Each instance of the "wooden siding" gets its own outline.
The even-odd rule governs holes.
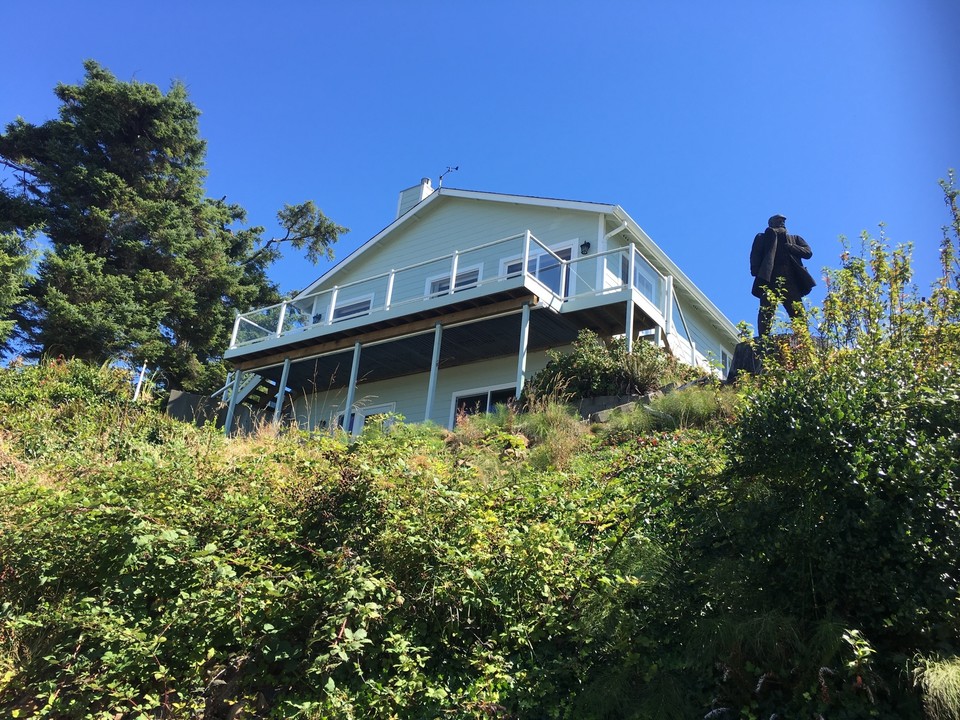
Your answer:
[[[425,210],[423,217],[411,220],[356,258],[342,271],[324,279],[318,290],[345,284],[418,263],[521,233],[529,229],[547,247],[563,242],[588,240],[596,246],[597,217],[591,213],[454,198],[443,198]],[[398,298],[422,295],[426,278],[449,272],[450,260],[426,264],[414,277],[404,278],[394,286],[394,296]],[[515,252],[511,253],[504,247],[490,248],[474,257],[468,255],[460,259],[464,267],[482,264],[481,278],[494,277],[500,272],[500,259],[522,253],[522,241],[517,239]]]

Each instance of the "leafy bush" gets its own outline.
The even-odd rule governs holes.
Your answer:
[[[659,387],[665,372],[673,366],[670,356],[650,343],[636,342],[632,353],[627,353],[622,337],[606,342],[591,330],[581,330],[574,342],[572,350],[568,353],[552,351],[547,366],[531,378],[524,390],[524,400],[529,403],[541,396],[555,397],[559,388],[562,394],[560,401],[608,395],[623,395],[642,394]]]

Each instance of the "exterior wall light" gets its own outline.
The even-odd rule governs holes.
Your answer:
[[[588,241],[584,241],[580,246],[580,255],[587,255],[591,247],[591,243]]]

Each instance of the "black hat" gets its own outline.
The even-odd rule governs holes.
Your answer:
[[[785,221],[786,217],[781,214],[776,214],[771,216],[768,221],[768,225],[772,227],[777,220],[781,220]]]

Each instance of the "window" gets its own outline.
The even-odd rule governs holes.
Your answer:
[[[458,271],[456,278],[456,286],[453,292],[457,292],[474,287],[478,284],[480,277],[480,268],[479,267],[469,268],[462,271]],[[428,282],[427,295],[431,297],[436,297],[449,293],[450,289],[450,275],[431,278]]]
[[[372,301],[372,295],[364,298],[351,300],[343,304],[338,303],[334,310],[332,319],[335,322],[364,315],[370,312]]]
[[[551,247],[552,254],[546,252],[536,245],[537,254],[532,253],[528,261],[527,271],[539,280],[556,294],[561,294],[560,289],[561,276],[566,275],[562,294],[565,296],[570,294],[570,272],[563,273],[561,260],[568,262],[572,259],[574,240],[571,244],[560,247]],[[522,264],[522,258],[513,258],[503,262],[503,273],[510,278],[521,274]]]
[[[466,391],[454,394],[451,428],[455,422],[457,417],[463,415],[469,415],[492,412],[498,404],[505,404],[515,399],[515,385],[509,385]]]
[[[641,258],[637,256],[635,264],[634,271],[633,285],[640,293],[653,302],[658,302],[654,290],[654,282],[648,275]],[[621,271],[620,278],[622,283],[626,285],[629,281],[629,258],[625,255],[621,255]]]
[[[394,402],[362,407],[354,406],[354,411],[351,420],[350,427],[344,429],[351,434],[356,435],[360,433],[364,426],[368,418],[377,415],[385,415],[395,412],[396,402]],[[338,412],[334,419],[336,427],[343,427],[344,417],[344,412]]]

